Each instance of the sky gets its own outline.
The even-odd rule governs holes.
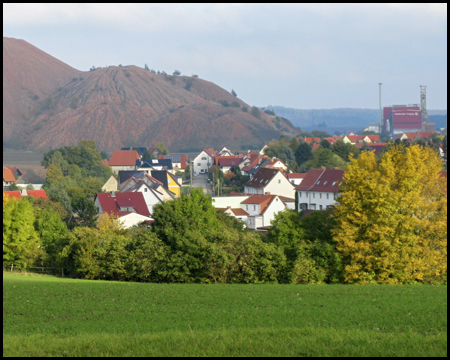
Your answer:
[[[79,70],[88,71],[92,66],[133,65],[172,73],[177,69],[184,75],[196,74],[201,78],[212,82],[229,91],[233,89],[243,101],[256,106],[282,106],[300,109],[361,108],[377,109],[379,105],[379,82],[383,83],[382,95],[383,105],[419,103],[420,85],[427,85],[427,109],[447,109],[447,4],[115,4],[3,4],[3,36],[22,39]]]

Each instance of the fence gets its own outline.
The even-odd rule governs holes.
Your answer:
[[[26,272],[32,273],[50,275],[62,275],[63,277],[63,273],[60,273],[60,269],[56,268],[44,267],[34,267],[20,268],[22,267],[17,268],[17,265],[14,269],[14,264],[10,264],[12,265],[7,267],[10,272],[21,272],[28,273]]]

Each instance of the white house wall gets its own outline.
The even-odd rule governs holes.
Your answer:
[[[264,189],[265,194],[266,193],[270,192],[270,194],[283,196],[291,198],[295,198],[295,186],[290,182],[286,178],[280,171],[274,177],[267,185]]]
[[[215,196],[213,197],[212,198],[213,202],[212,203],[215,208],[225,208],[229,207],[234,208],[239,208],[241,207],[241,203],[246,200],[249,196]]]
[[[329,206],[336,204],[335,196],[336,198],[339,193],[331,192],[306,191],[305,191],[297,191],[298,193],[299,210],[301,210],[301,204],[308,203],[308,209],[316,210],[320,210],[322,205],[322,210],[325,210]],[[312,208],[311,204],[316,204],[315,209]]]
[[[207,173],[210,166],[212,166],[212,158],[204,151],[202,151],[193,161],[194,164],[193,169],[194,173],[197,175],[201,173]]]

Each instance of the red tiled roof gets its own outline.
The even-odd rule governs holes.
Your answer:
[[[324,137],[324,140],[327,140],[331,145],[335,143],[337,140],[335,138],[331,137]]]
[[[314,143],[312,147],[312,151],[314,151],[320,147],[321,145],[317,143]]]
[[[408,139],[415,139],[424,138],[428,138],[433,134],[435,134],[435,132],[405,132],[404,134],[406,135]]]
[[[249,214],[246,211],[241,208],[232,208],[230,209],[234,214],[236,216],[246,216]]]
[[[45,190],[26,190],[26,192],[24,192],[24,195],[21,194],[23,193],[19,190],[15,191],[4,191],[4,193],[8,194],[12,197],[19,198],[23,197],[21,196],[33,196],[37,198],[47,198],[47,196]]]
[[[17,198],[21,198],[21,193],[18,189],[17,191],[3,191],[3,193],[7,194],[11,197]]]
[[[373,142],[379,142],[380,140],[380,135],[365,135]]]
[[[260,206],[260,215],[264,214],[267,209],[271,203],[277,196],[278,195],[254,194],[240,204],[259,204]]]
[[[218,165],[222,167],[224,166],[227,167],[231,166],[230,167],[239,165],[239,164],[244,160],[240,157],[224,156],[226,157],[221,157],[218,161]]]
[[[27,190],[27,195],[29,196],[33,196],[37,198],[47,198],[47,196],[45,190],[41,189],[43,190]]]
[[[308,173],[289,173],[291,174],[287,174],[288,179],[303,179],[306,175]]]
[[[149,212],[142,193],[138,192],[125,192],[123,193],[115,193],[115,196],[113,196],[109,193],[97,193],[96,197],[99,201],[104,212],[110,214],[118,216],[122,216],[128,213],[123,211],[119,212],[119,208],[118,205],[129,207],[133,206],[137,213],[146,216],[150,216]]]
[[[321,138],[319,137],[304,137],[305,142],[309,144],[313,141],[318,142],[322,141],[321,140]]]
[[[281,201],[286,202],[291,202],[296,200],[293,198],[291,198],[279,195],[278,197],[279,197]]]
[[[135,150],[114,150],[112,156],[109,161],[109,166],[132,166],[136,164],[136,160],[140,159],[138,152]]]
[[[107,159],[102,159],[101,163],[103,164],[101,165],[109,166],[109,163]]]
[[[210,157],[214,157],[216,153],[216,151],[212,148],[208,148],[210,149],[204,149],[204,150]]]
[[[307,174],[300,185],[295,188],[296,190],[305,191],[320,191],[339,192],[339,186],[342,181],[342,179],[345,171],[338,169],[311,169]]]
[[[359,141],[363,141],[366,136],[367,135],[347,135],[347,138],[353,143],[357,143]]]
[[[16,180],[11,170],[8,168],[4,166],[3,169],[3,181],[8,182],[15,182]]]

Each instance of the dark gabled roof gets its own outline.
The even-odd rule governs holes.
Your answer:
[[[173,154],[175,155],[158,155],[158,159],[171,159],[172,161],[172,163],[180,163],[181,169],[185,170],[187,165],[187,156],[185,155],[177,155]]]
[[[343,179],[344,171],[339,169],[311,169],[306,175],[301,184],[294,189],[301,191],[318,191],[339,192],[339,186]]]
[[[147,173],[145,171],[129,170],[120,170],[118,173],[118,181],[119,185],[120,185],[127,180],[133,177],[134,177],[137,179],[139,179]]]
[[[152,159],[150,160],[140,160],[136,161],[136,165],[138,168],[159,167],[161,166],[167,168],[165,169],[171,170],[173,169],[172,160],[170,159]]]
[[[259,168],[255,174],[250,181],[245,184],[245,186],[255,188],[264,188],[274,177],[280,171],[279,169],[269,168]]]
[[[121,216],[127,214],[128,212],[119,211],[119,206],[124,207],[133,207],[138,214],[146,216],[150,216],[149,212],[142,193],[138,192],[126,192],[122,193],[117,193],[113,196],[109,193],[97,193],[96,197],[100,203],[104,213],[112,214]]]
[[[165,170],[151,170],[151,176],[153,177],[162,183],[163,187],[168,190],[168,186],[167,171]]]

